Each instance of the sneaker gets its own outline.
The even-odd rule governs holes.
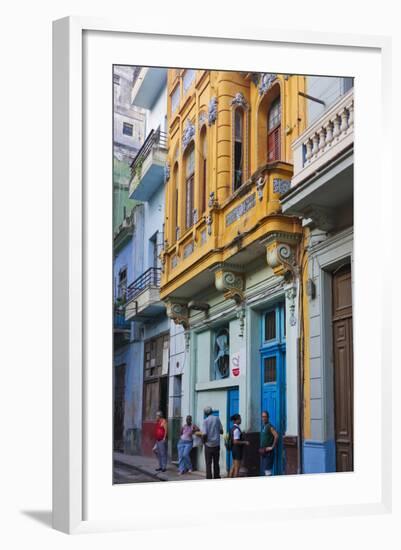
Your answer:
[[[166,472],[166,469],[165,468],[160,470],[163,472]]]
[[[180,471],[179,470],[178,475],[180,475],[180,476],[184,474],[184,472]]]
[[[193,471],[194,470],[190,469],[189,468],[188,473],[193,473]]]
[[[157,468],[154,470],[158,472],[163,471],[162,468]]]

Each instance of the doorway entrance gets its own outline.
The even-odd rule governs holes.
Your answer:
[[[269,414],[270,422],[275,428],[279,435],[279,440],[277,448],[273,470],[274,475],[282,474],[284,470],[283,459],[283,436],[286,427],[285,410],[285,360],[286,356],[285,311],[285,304],[282,302],[267,310],[262,316],[262,344],[260,350],[261,380],[262,393],[261,400],[261,411],[267,411]]]
[[[230,419],[232,415],[239,413],[239,388],[232,388],[227,391],[227,433],[229,433],[234,423]],[[232,463],[232,456],[231,451],[226,451],[226,463],[227,473],[231,469]]]
[[[124,451],[124,423],[125,401],[125,382],[126,366],[125,364],[119,365],[114,368],[114,400],[113,423],[113,447],[115,451]]]
[[[346,264],[332,274],[332,315],[334,374],[334,405],[335,427],[336,461],[336,472],[353,471],[353,341],[352,318],[352,299],[351,266]]]
[[[153,456],[154,435],[156,424],[155,418],[158,410],[162,411],[166,419],[168,419],[168,385],[169,379],[168,374],[169,352],[169,334],[167,333],[148,340],[144,344],[144,374],[143,397],[142,449],[142,453],[149,456]]]

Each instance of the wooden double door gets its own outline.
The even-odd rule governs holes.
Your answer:
[[[353,471],[353,351],[352,302],[351,266],[346,264],[332,274],[332,317],[333,339],[334,375],[334,402],[335,424],[336,466],[338,472]]]

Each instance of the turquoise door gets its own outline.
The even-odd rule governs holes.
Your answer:
[[[261,385],[262,389],[261,404],[261,411],[265,410],[269,412],[270,422],[276,429],[279,434],[279,442],[275,456],[275,462],[273,472],[275,475],[283,473],[284,469],[283,459],[282,438],[286,428],[285,409],[285,351],[286,347],[285,340],[285,313],[284,304],[280,303],[265,312],[262,317],[262,344],[260,349],[261,367]]]
[[[233,423],[230,419],[233,414],[239,413],[239,392],[238,388],[233,388],[228,390],[227,395],[227,432],[229,432],[233,424]],[[227,471],[231,469],[232,459],[231,452],[227,450],[226,455],[226,463]]]

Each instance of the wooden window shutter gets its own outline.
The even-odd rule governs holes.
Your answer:
[[[281,153],[280,138],[281,128],[281,124],[269,133],[268,138],[268,163],[276,160],[280,160]]]

